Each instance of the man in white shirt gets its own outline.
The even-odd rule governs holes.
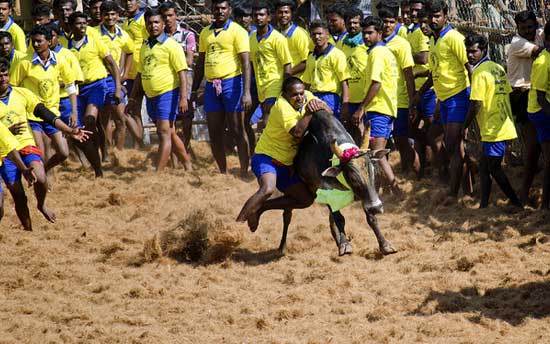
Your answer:
[[[518,32],[510,44],[507,55],[507,67],[508,77],[513,90],[511,97],[512,111],[514,115],[516,122],[521,129],[524,147],[524,169],[522,185],[520,193],[520,197],[523,203],[527,204],[529,196],[529,190],[531,186],[536,172],[538,160],[541,150],[540,145],[537,140],[537,133],[535,128],[528,118],[527,113],[528,94],[530,87],[530,80],[531,68],[534,60],[543,49],[542,38],[541,33],[538,29],[538,23],[535,13],[531,11],[523,11],[516,14],[515,20]]]

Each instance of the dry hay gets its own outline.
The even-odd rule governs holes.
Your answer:
[[[242,241],[242,235],[240,231],[233,230],[230,226],[225,225],[221,219],[212,217],[205,209],[190,211],[174,228],[157,233],[149,240],[144,243],[143,256],[145,262],[151,262],[163,257],[168,257],[181,262],[190,262],[204,264],[219,263],[229,258]]]

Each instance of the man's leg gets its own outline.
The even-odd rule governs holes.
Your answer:
[[[550,141],[542,141],[541,145],[544,158],[543,192],[542,203],[541,208],[546,210],[550,210]]]
[[[157,133],[159,138],[158,158],[157,171],[162,171],[167,165],[170,155],[172,148],[171,131],[170,124],[169,120],[156,120],[155,123],[157,129]]]
[[[464,153],[464,145],[461,131],[462,123],[456,123],[452,122],[446,124],[445,141],[445,145],[450,161],[450,195],[457,197],[463,174],[465,151]]]
[[[523,157],[524,155],[524,163],[522,185],[520,192],[520,199],[525,205],[529,200],[529,192],[537,171],[538,163],[541,152],[541,145],[538,141],[536,127],[529,121],[522,124],[521,130],[524,147]]]
[[[7,185],[7,187],[11,194],[14,201],[16,214],[18,217],[25,231],[32,231],[32,224],[29,209],[27,203],[27,199],[21,180],[19,180]]]
[[[277,175],[270,172],[262,174],[258,180],[259,185],[259,189],[247,200],[240,212],[236,220],[238,222],[243,222],[251,219],[251,217],[259,217],[258,213],[263,204],[269,199],[276,189]],[[250,227],[251,231],[255,231],[257,227],[257,219],[255,219],[255,226]]]
[[[46,209],[45,203],[48,190],[46,175],[42,161],[38,160],[33,160],[35,161],[30,162],[29,167],[32,167],[37,178],[36,182],[34,184],[34,188],[35,194],[37,201],[37,208],[44,216],[49,222],[55,223],[56,219],[55,213],[47,208]]]
[[[491,156],[487,157],[488,163],[488,170],[490,174],[494,179],[497,183],[503,192],[510,200],[513,205],[520,207],[523,207],[515,192],[502,168],[502,163],[503,157],[497,156]]]
[[[119,104],[114,106],[113,107],[113,112],[112,112],[115,116],[115,123],[118,123],[114,133],[116,146],[118,150],[123,150],[126,137],[126,128],[127,128],[135,142],[141,147],[143,146],[143,130],[138,122],[136,122],[135,118],[125,113],[125,104]]]
[[[50,138],[54,145],[56,153],[48,160],[45,167],[46,171],[50,171],[54,167],[58,165],[62,162],[66,160],[69,154],[69,150],[67,140],[64,138],[62,133],[58,131],[58,132],[51,134]]]
[[[94,170],[96,177],[102,177],[103,175],[99,153],[99,142],[97,122],[97,116],[99,112],[98,106],[94,104],[87,104],[85,114],[83,121],[84,129],[92,132],[88,141],[78,144],[78,147],[81,148],[90,164]]]
[[[481,158],[480,165],[480,208],[486,208],[488,205],[491,190],[492,182],[489,170],[489,163],[488,158],[484,153]]]
[[[249,152],[248,140],[245,134],[244,121],[244,116],[243,112],[231,112],[227,113],[228,125],[230,131],[232,135],[236,141],[240,165],[240,172],[242,176],[248,172],[249,162],[250,157]]]
[[[175,128],[175,122],[171,122],[173,123],[170,129],[170,133],[172,150],[177,156],[178,158],[183,164],[186,170],[191,171],[192,167],[191,158],[186,149],[184,141],[177,135]]]

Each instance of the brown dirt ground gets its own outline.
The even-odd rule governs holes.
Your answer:
[[[289,235],[287,255],[280,257],[274,250],[279,244],[282,221],[280,211],[265,214],[256,233],[250,233],[245,225],[233,222],[242,204],[255,189],[257,182],[217,174],[206,145],[194,143],[199,159],[196,173],[173,170],[158,175],[151,170],[147,152],[131,151],[120,153],[103,180],[93,180],[90,172],[70,163],[58,170],[55,188],[47,202],[58,214],[58,224],[49,225],[33,207],[34,232],[22,232],[14,213],[10,196],[5,197],[6,214],[0,230],[0,343],[439,343],[548,343],[550,330],[550,214],[530,209],[515,211],[506,205],[496,185],[492,203],[487,210],[476,210],[476,200],[464,196],[455,204],[446,204],[444,188],[437,181],[401,182],[408,195],[402,203],[383,193],[386,213],[378,217],[382,230],[400,252],[382,258],[358,204],[344,210],[354,249],[353,256],[339,257],[328,228],[327,211],[318,205],[295,213]],[[167,249],[165,241],[183,219],[182,226],[206,223],[205,228],[218,233],[210,240],[221,240],[222,252],[212,259],[204,257],[201,263],[188,263],[182,255],[154,256]],[[508,169],[518,187],[519,169]],[[237,159],[231,156],[229,163],[236,173]],[[540,194],[540,175],[536,185]]]

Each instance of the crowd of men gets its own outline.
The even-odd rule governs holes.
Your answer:
[[[260,209],[277,187],[283,194],[273,208],[292,202],[305,208],[314,198],[292,170],[294,156],[314,112],[325,109],[339,119],[359,147],[367,143],[370,149],[385,149],[391,140],[399,153],[402,174],[423,178],[428,165],[449,183],[449,195],[456,198],[461,187],[466,195],[473,192],[472,162],[463,146],[473,120],[477,120],[482,149],[479,172],[481,209],[488,206],[493,179],[515,206],[522,207],[527,202],[542,151],[544,176],[542,208],[550,209],[550,24],[542,29],[534,12],[522,11],[514,17],[518,33],[510,45],[506,69],[489,59],[487,38],[480,34],[465,37],[448,23],[449,8],[445,0],[410,0],[401,5],[394,0],[381,1],[376,16],[364,16],[362,11],[346,3],[335,3],[328,8],[323,19],[311,21],[307,30],[292,21],[297,4],[292,0],[242,2],[233,7],[229,0],[212,0],[212,23],[203,29],[198,38],[178,20],[178,5],[164,1],[156,8],[141,9],[139,0],[126,0],[123,5],[111,0],[90,0],[88,14],[76,11],[76,0],[56,0],[51,8],[41,3],[31,9],[35,26],[27,37],[11,17],[11,0],[0,0],[0,150],[3,160],[0,173],[15,202],[15,209],[25,229],[32,229],[27,201],[21,179],[23,175],[34,187],[39,209],[49,221],[55,222],[55,214],[44,205],[54,167],[65,161],[72,149],[93,168],[96,177],[103,176],[102,163],[108,161],[110,146],[123,149],[128,131],[136,147],[143,144],[142,98],[159,138],[157,171],[166,168],[172,155],[189,171],[193,168],[189,152],[194,106],[204,104],[212,153],[221,173],[227,173],[226,150],[228,140],[237,147],[241,175],[246,175],[251,167],[259,182],[259,189],[247,202],[236,220],[248,222],[252,230],[256,228]],[[508,141],[517,138],[516,126],[521,129],[525,161],[522,185],[518,197],[501,166]],[[395,194],[401,193],[392,167],[384,156],[379,162],[387,187]],[[407,13],[406,22],[400,13]]]

